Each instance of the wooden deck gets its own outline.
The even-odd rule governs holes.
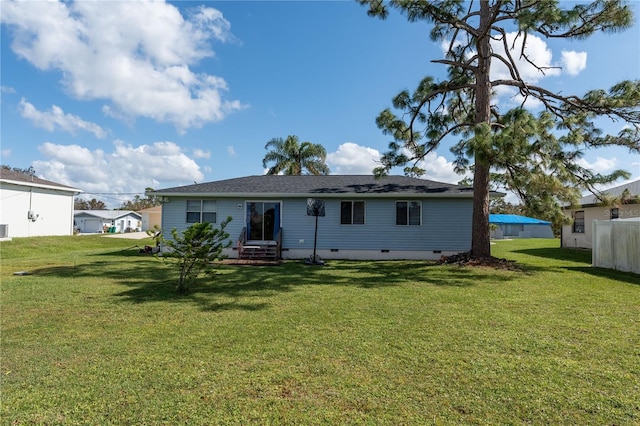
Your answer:
[[[237,241],[238,260],[251,260],[256,261],[260,260],[265,261],[278,261],[281,257],[281,243],[282,227],[278,232],[275,240],[246,240],[246,228],[243,229]]]

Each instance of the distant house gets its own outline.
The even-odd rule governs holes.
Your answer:
[[[497,225],[491,232],[492,238],[498,239],[507,238],[554,238],[551,222],[546,221],[529,217],[512,214],[490,214],[489,219],[490,224]]]
[[[217,224],[229,216],[233,218],[226,229],[235,247],[227,253],[230,257],[265,256],[300,259],[312,256],[315,242],[317,255],[324,259],[437,259],[442,256],[467,251],[471,248],[472,208],[473,188],[402,176],[390,176],[378,179],[371,175],[280,176],[264,175],[238,178],[158,190],[153,194],[163,197],[162,216],[162,232],[167,237],[174,228],[180,233],[193,223],[205,221]],[[310,215],[315,212],[320,212],[320,217]],[[316,235],[316,217],[318,226]]]
[[[82,192],[80,189],[42,179],[32,175],[0,167],[0,238],[7,239],[14,237],[73,235],[73,220],[74,196]]]
[[[141,230],[144,231],[152,230],[156,224],[159,229],[161,226],[162,206],[156,206],[144,209],[138,211],[142,218],[142,226]]]
[[[116,210],[79,210],[74,213],[75,225],[80,233],[120,233],[141,231],[142,226],[142,216],[134,211]]]
[[[624,194],[628,194],[632,198],[627,202],[619,202],[612,206],[603,206],[595,195],[591,194],[580,199],[577,207],[565,209],[565,214],[572,218],[572,223],[562,227],[561,243],[562,247],[574,248],[582,248],[593,249],[593,220],[610,220],[636,218],[640,217],[640,204],[636,197],[640,197],[640,179],[632,182],[612,188],[602,192],[610,197],[620,197]]]

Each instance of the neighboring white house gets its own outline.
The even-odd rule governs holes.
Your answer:
[[[606,220],[636,218],[640,216],[640,203],[635,202],[627,203],[620,203],[614,206],[603,206],[595,195],[591,194],[580,199],[577,208],[567,208],[564,212],[574,220],[571,224],[563,226],[562,231],[561,243],[562,247],[573,248],[582,248],[593,249],[593,220]],[[610,197],[621,197],[626,190],[631,197],[640,196],[640,179],[632,182],[612,188],[602,192]]]
[[[75,225],[81,233],[120,233],[141,231],[142,227],[142,216],[134,211],[118,210],[79,210],[74,213]]]
[[[142,215],[142,231],[152,230],[156,224],[159,229],[161,227],[162,209],[161,205],[137,211]]]
[[[42,179],[32,175],[5,168],[0,168],[0,238],[7,239],[14,237],[73,235],[73,223],[74,195],[84,192],[79,189]]]

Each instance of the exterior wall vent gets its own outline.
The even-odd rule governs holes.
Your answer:
[[[0,238],[7,238],[8,236],[8,224],[0,224]]]

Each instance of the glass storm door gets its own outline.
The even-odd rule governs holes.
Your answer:
[[[246,218],[247,240],[274,240],[280,227],[280,202],[246,202]]]

